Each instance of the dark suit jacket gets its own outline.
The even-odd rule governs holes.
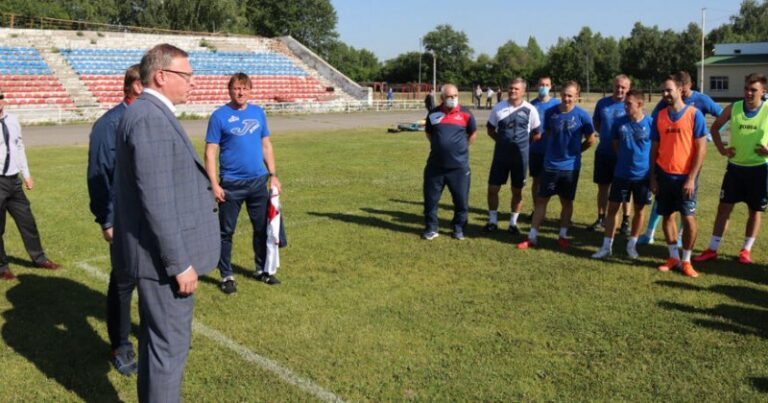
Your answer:
[[[220,252],[220,231],[216,204],[206,172],[185,132],[171,111],[156,97],[145,92],[127,109],[120,122],[116,142],[116,154],[114,184],[114,203],[115,215],[113,249],[113,267],[119,267],[130,277],[163,280],[181,273],[191,265],[201,275],[211,271],[217,264]]]

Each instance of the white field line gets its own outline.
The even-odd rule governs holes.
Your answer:
[[[192,326],[193,332],[203,336],[213,341],[219,345],[236,353],[244,360],[257,365],[264,369],[273,373],[280,379],[287,383],[297,387],[323,401],[330,402],[344,402],[340,397],[316,384],[307,378],[301,377],[277,362],[253,352],[246,347],[236,342],[220,332],[201,323],[199,320],[195,319]],[[99,258],[91,258],[75,264],[81,268],[88,274],[94,278],[108,283],[110,276],[98,268],[88,263],[89,260],[103,259],[104,257]]]

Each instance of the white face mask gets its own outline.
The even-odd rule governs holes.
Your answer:
[[[444,102],[445,102],[445,106],[450,109],[452,109],[458,106],[458,99],[454,98],[446,98]]]

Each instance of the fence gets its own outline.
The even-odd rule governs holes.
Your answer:
[[[424,107],[423,102],[411,100],[375,101],[367,101],[349,100],[347,101],[281,103],[261,105],[268,114],[291,114],[336,113],[374,112],[405,111],[421,111]],[[59,124],[85,122],[92,122],[99,118],[109,108],[98,106],[73,108],[72,107],[51,106],[30,108],[6,106],[7,111],[17,115],[21,123],[25,125],[36,124]],[[207,118],[219,105],[177,105],[177,114],[181,119],[188,118]]]

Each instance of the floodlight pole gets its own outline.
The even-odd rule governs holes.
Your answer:
[[[419,97],[420,96],[421,86],[421,80],[422,76],[421,75],[422,65],[423,47],[422,42],[422,38],[419,38],[419,57],[418,78],[418,87],[417,92]]]
[[[702,12],[701,39],[701,50],[700,73],[700,82],[699,91],[704,93],[704,59],[705,47],[704,49],[705,43],[705,16],[706,8],[702,8]]]
[[[436,82],[436,54],[434,50],[431,50],[430,53],[432,54],[433,60],[433,73],[432,88],[436,91],[437,91]]]

